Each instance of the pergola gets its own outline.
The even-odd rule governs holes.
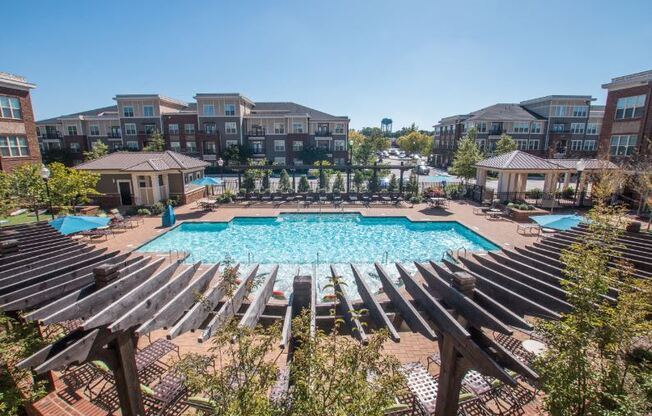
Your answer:
[[[81,323],[67,335],[22,361],[18,366],[42,373],[96,360],[105,361],[113,372],[122,415],[141,415],[145,413],[135,358],[135,344],[138,338],[158,329],[167,329],[167,338],[172,339],[189,331],[198,331],[198,342],[205,342],[231,319],[237,319],[241,326],[253,327],[279,320],[283,322],[281,348],[293,349],[292,318],[309,309],[313,330],[334,321],[329,312],[334,304],[317,302],[315,276],[296,276],[288,303],[269,302],[279,267],[273,267],[271,273],[260,273],[258,265],[251,265],[234,291],[228,295],[219,265],[184,264],[183,260],[132,253],[105,252],[61,236],[44,223],[7,228],[0,232],[0,310],[15,315],[22,310],[26,320],[45,325],[80,319]],[[337,287],[336,317],[344,319],[349,333],[361,342],[366,342],[369,333],[378,328],[387,328],[393,341],[399,342],[402,323],[429,339],[438,341],[441,357],[439,392],[436,399],[436,415],[456,415],[462,378],[470,368],[511,386],[517,383],[513,372],[535,383],[538,377],[528,364],[489,334],[494,333],[510,336],[515,330],[529,331],[533,328],[523,317],[528,316],[559,320],[560,313],[571,310],[567,293],[560,284],[562,265],[558,262],[559,250],[574,238],[583,237],[585,230],[578,229],[553,240],[545,239],[531,248],[458,258],[455,262],[445,260],[445,268],[434,261],[416,264],[417,274],[410,273],[400,263],[395,266],[405,286],[400,289],[382,264],[375,267],[388,300],[379,301],[365,283],[365,277],[352,265],[358,294]],[[641,238],[625,249],[626,257],[634,260],[639,277],[652,277],[652,265],[649,260],[652,238]],[[354,310],[367,309],[370,313],[359,321],[353,318]],[[247,293],[253,279],[262,280],[256,293]],[[336,277],[341,271],[331,266],[331,274]],[[287,389],[291,377],[284,380]]]

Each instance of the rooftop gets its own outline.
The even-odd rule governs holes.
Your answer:
[[[27,90],[32,89],[36,87],[36,85],[31,83],[27,82],[26,78],[18,75],[12,74],[5,72],[0,72],[0,86],[5,86],[10,88],[14,88],[22,90]]]
[[[640,72],[613,78],[612,77],[611,82],[602,85],[602,88],[609,89],[639,86],[648,84],[652,82],[652,70],[648,70]]]
[[[468,120],[485,120],[509,122],[510,121],[531,121],[542,120],[543,118],[523,108],[520,104],[506,103],[499,103],[470,113]]]
[[[311,118],[320,120],[341,119],[349,120],[347,116],[336,116],[308,107],[292,102],[256,102],[253,110],[249,117],[277,115],[287,116],[292,115]]]
[[[540,97],[519,102],[521,105],[525,105],[529,104],[549,101],[556,100],[571,100],[592,101],[596,99],[590,95],[547,95],[549,96]]]
[[[207,162],[172,151],[167,151],[163,152],[114,152],[94,160],[79,165],[75,167],[76,169],[89,170],[115,170],[129,172],[157,172],[173,170],[181,170],[205,167],[210,165]]]
[[[531,171],[547,171],[564,170],[569,169],[563,167],[555,162],[535,156],[519,150],[516,150],[511,152],[485,159],[475,164],[476,167],[486,168],[490,170],[508,170]]]

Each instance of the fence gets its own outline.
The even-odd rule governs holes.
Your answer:
[[[583,192],[579,194],[575,193],[556,192],[552,193],[545,193],[538,190],[533,191],[519,192],[505,192],[495,193],[494,199],[502,203],[515,202],[526,203],[526,204],[544,208],[559,207],[576,207],[589,206],[593,203],[589,192]]]

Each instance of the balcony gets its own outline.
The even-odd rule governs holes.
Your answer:
[[[265,130],[263,129],[254,129],[256,130],[251,130],[247,132],[247,136],[252,137],[265,137]]]
[[[112,139],[121,139],[122,137],[123,136],[119,133],[114,132],[110,132],[108,133],[107,134],[107,138]]]
[[[41,134],[40,138],[44,140],[58,140],[62,138],[62,137],[61,133],[57,132],[51,132],[47,133]]]
[[[330,137],[332,136],[332,132],[328,130],[327,130],[319,129],[321,130],[316,130],[314,135],[316,136],[314,137]]]

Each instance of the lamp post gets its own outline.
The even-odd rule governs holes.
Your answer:
[[[575,193],[576,195],[576,199],[578,202],[578,207],[581,207],[583,202],[583,195],[579,193],[579,200],[578,198],[579,188],[581,180],[582,173],[586,166],[586,161],[585,163],[584,159],[581,159],[576,163],[577,177]]]
[[[222,181],[223,191],[224,193],[225,188],[224,175],[223,168],[224,164],[224,160],[220,157],[217,161],[217,163],[220,169],[220,178]]]
[[[54,220],[55,219],[53,211],[52,203],[50,193],[48,181],[49,182],[51,171],[43,164],[39,172],[41,177],[44,181],[45,183],[47,199],[48,199],[49,209],[51,216],[52,220]]]

